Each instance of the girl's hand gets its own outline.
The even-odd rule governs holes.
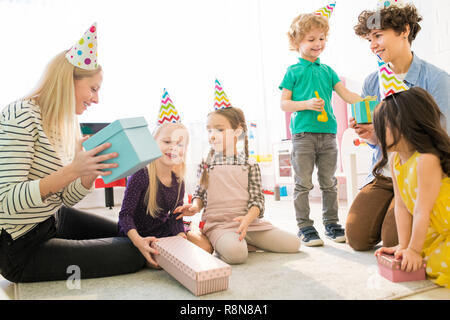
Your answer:
[[[73,160],[69,166],[70,166],[76,177],[88,177],[94,180],[98,176],[105,176],[111,174],[111,171],[101,171],[101,169],[107,169],[114,168],[118,167],[117,163],[101,163],[107,160],[118,157],[118,153],[112,153],[96,156],[99,153],[105,150],[111,146],[111,143],[105,143],[92,149],[93,150],[85,151],[83,148],[82,143],[90,137],[84,137],[80,140],[79,140],[76,146],[75,155]]]
[[[160,253],[155,249],[151,247],[151,243],[159,240],[155,237],[139,237],[134,243],[141,253],[145,258],[147,261],[147,265],[152,268],[159,269],[160,269],[160,267],[157,262],[153,259],[152,255],[156,255]]]
[[[245,238],[248,227],[252,221],[251,222],[247,215],[245,216],[240,216],[233,219],[233,221],[237,221],[240,222],[240,225],[237,230],[236,233],[240,234],[239,239],[239,241],[241,241]]]
[[[199,207],[195,205],[191,204],[186,204],[176,208],[173,212],[173,214],[181,213],[176,217],[176,220],[183,218],[185,216],[190,216],[194,215],[200,211]]]
[[[182,237],[185,239],[187,239],[187,237],[185,233],[184,232],[180,232],[180,233],[176,235]]]
[[[382,254],[395,255],[396,252],[401,249],[399,244],[398,246],[390,247],[385,247],[379,248],[379,249],[375,251],[374,255],[376,256],[380,256]]]
[[[421,254],[415,251],[410,248],[408,248],[400,251],[399,257],[399,259],[401,255],[402,264],[401,262],[401,270],[408,272],[411,272],[419,270],[423,263]]]
[[[309,100],[308,99],[306,103],[308,110],[319,111],[317,112],[322,112],[325,104],[325,101],[322,99],[313,98]]]

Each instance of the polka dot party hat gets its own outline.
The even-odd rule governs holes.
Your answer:
[[[158,119],[158,125],[161,125],[165,123],[179,123],[181,122],[180,117],[166,89],[164,89],[164,92],[162,97],[160,109]]]
[[[217,79],[215,81],[215,97],[214,106],[215,110],[220,109],[228,108],[231,107],[231,104],[228,99],[221,85]]]
[[[329,19],[330,18],[333,11],[336,5],[336,2],[333,3],[328,5],[314,12],[314,14],[322,16]]]
[[[399,7],[402,8],[406,6],[406,4],[404,0],[378,0],[377,9],[381,10],[381,9],[390,7],[390,6],[394,5]]]
[[[95,22],[84,34],[72,48],[66,53],[66,57],[70,63],[77,67],[88,70],[94,70],[98,68],[97,59],[97,26]]]

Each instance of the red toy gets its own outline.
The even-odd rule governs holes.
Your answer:
[[[401,260],[395,259],[393,255],[382,254],[377,257],[379,271],[380,275],[393,282],[398,282],[415,281],[426,280],[425,263],[419,270],[412,272],[408,272],[400,270],[401,264]]]

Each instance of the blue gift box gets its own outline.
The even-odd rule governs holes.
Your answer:
[[[354,104],[352,104],[352,116],[356,121],[359,124],[372,123],[373,116],[373,112],[375,108],[379,103],[377,100],[377,97],[372,97],[368,96],[363,100]]]
[[[98,132],[83,143],[84,149],[90,150],[102,144],[107,142],[111,143],[111,147],[97,154],[98,155],[106,154],[114,152],[118,153],[118,157],[106,161],[103,163],[117,163],[119,167],[103,170],[113,172],[109,175],[101,177],[106,184],[131,175],[151,162],[162,156],[160,149],[148,129],[148,125],[144,117],[138,117],[136,118],[129,118],[116,120]]]

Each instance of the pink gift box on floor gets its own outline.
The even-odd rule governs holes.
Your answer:
[[[157,242],[152,242],[152,247],[158,251],[159,255],[154,256],[157,263],[167,272],[195,295],[197,296],[225,290],[228,288],[229,277],[231,273],[231,266],[200,248],[200,247],[179,236],[159,238]]]
[[[382,254],[378,256],[377,255],[377,259],[379,270],[380,275],[393,282],[398,282],[415,281],[426,280],[425,263],[419,270],[412,272],[401,271],[401,260],[395,259],[393,255]]]

